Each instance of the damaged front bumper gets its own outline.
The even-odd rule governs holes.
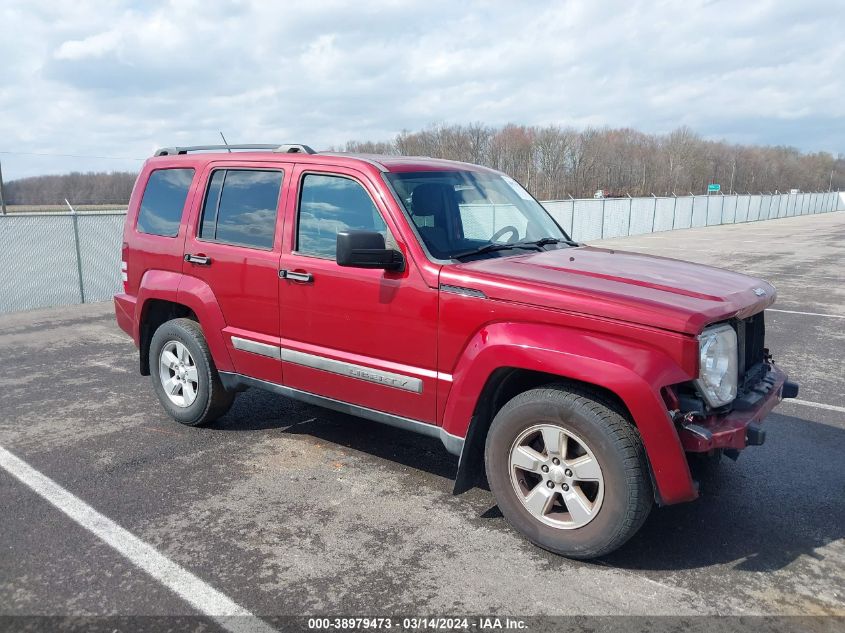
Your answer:
[[[742,394],[734,401],[730,412],[719,414],[702,414],[688,415],[678,414],[679,436],[685,452],[704,453],[716,449],[732,449],[737,451],[751,445],[761,445],[765,440],[765,431],[761,427],[762,421],[783,398],[795,398],[798,394],[798,384],[789,381],[786,373],[774,365],[769,363],[768,370],[761,380]]]

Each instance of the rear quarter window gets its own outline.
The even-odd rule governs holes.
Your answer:
[[[175,237],[178,233],[188,193],[194,174],[194,169],[190,168],[158,169],[151,173],[144,192],[138,217],[136,227],[139,232],[154,235],[169,237]]]

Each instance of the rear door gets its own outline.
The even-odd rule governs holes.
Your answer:
[[[393,237],[399,234],[376,187],[365,174],[349,168],[297,164],[290,188],[299,188],[287,198],[285,238],[280,266],[286,277],[280,278],[281,350],[286,385],[315,394],[412,419],[434,423],[437,384],[436,357],[437,290],[428,287],[404,246]],[[384,234],[388,245],[403,251],[408,263],[403,272],[339,267],[335,260],[336,232],[349,229],[379,230]]]
[[[278,383],[282,379],[279,355],[278,269],[281,242],[282,222],[279,212],[285,193],[285,171],[276,163],[221,161],[210,163],[203,175],[204,193],[196,197],[191,223],[186,240],[183,273],[202,280],[209,288],[208,301],[215,301],[222,311],[226,324],[223,333],[236,371],[244,375]]]

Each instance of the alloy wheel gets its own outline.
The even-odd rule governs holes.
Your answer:
[[[196,400],[198,385],[198,373],[196,365],[187,347],[179,341],[171,340],[163,346],[159,360],[159,375],[164,392],[172,403],[180,407],[188,407]]]
[[[600,510],[604,495],[604,480],[598,460],[584,441],[572,432],[554,424],[541,424],[532,426],[520,433],[512,445],[509,454],[509,466],[511,482],[518,497],[530,514],[545,524],[560,529],[574,529],[582,527],[594,519]]]

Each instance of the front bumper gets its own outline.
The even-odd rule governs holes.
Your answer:
[[[710,451],[714,449],[731,449],[740,450],[749,445],[762,444],[766,434],[759,428],[763,420],[784,397],[797,397],[797,385],[788,381],[786,373],[774,365],[769,365],[766,375],[734,404],[733,410],[727,414],[704,416],[682,421],[679,430],[679,437],[685,451],[698,453]]]

